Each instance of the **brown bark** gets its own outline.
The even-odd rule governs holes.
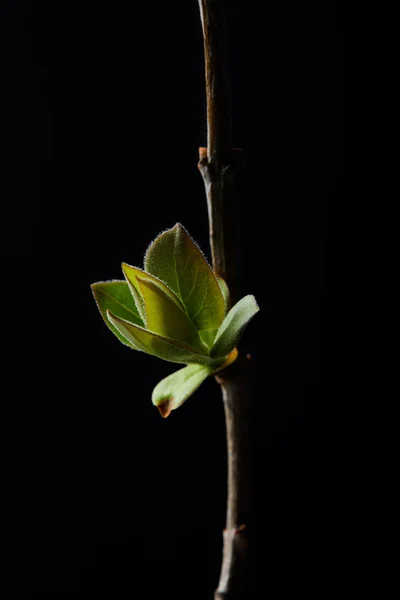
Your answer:
[[[199,169],[204,180],[208,208],[211,252],[213,267],[216,273],[223,277],[229,286],[233,304],[238,300],[238,269],[237,265],[238,241],[237,229],[238,223],[237,197],[235,183],[241,151],[232,149],[232,132],[230,112],[227,46],[227,6],[225,0],[199,0],[204,42],[207,107],[207,148],[200,148]],[[223,554],[220,578],[214,600],[235,600],[249,597],[245,589],[248,551],[249,493],[250,489],[249,474],[249,403],[247,358],[240,353],[237,361],[215,377],[221,387],[225,413],[228,457],[228,488],[226,525],[223,535]]]

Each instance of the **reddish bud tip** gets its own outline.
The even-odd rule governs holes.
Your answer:
[[[160,413],[163,418],[167,418],[170,414],[172,411],[172,398],[168,398],[163,404],[157,406],[158,409]]]

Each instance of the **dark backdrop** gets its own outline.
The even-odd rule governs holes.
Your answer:
[[[198,146],[206,144],[202,37],[197,2],[153,3],[25,2],[2,4],[2,108],[1,265],[2,339],[0,424],[1,446],[0,588],[2,597],[51,595],[210,599],[218,578],[225,511],[225,445],[223,412],[218,386],[210,378],[184,406],[164,421],[151,403],[152,388],[176,366],[127,349],[107,330],[94,304],[89,283],[121,277],[120,261],[141,266],[146,245],[161,231],[181,221],[209,256],[207,215],[202,181],[196,167]],[[374,543],[378,522],[375,499],[378,476],[375,415],[379,408],[383,314],[382,283],[382,74],[381,19],[375,3],[363,3],[360,10],[332,2],[267,4],[262,14],[257,3],[233,1],[230,5],[234,145],[244,149],[241,216],[241,293],[254,293],[262,309],[246,331],[241,348],[252,353],[254,416],[253,445],[255,548],[254,579],[259,598],[287,597],[294,592],[325,598],[330,591],[370,589],[379,548]]]

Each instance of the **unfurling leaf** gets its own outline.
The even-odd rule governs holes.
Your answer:
[[[122,268],[126,281],[110,281],[94,283],[91,287],[98,307],[102,317],[109,328],[121,342],[133,349],[141,351],[168,361],[188,365],[158,383],[153,393],[153,403],[158,406],[162,415],[166,416],[185,401],[197,388],[208,375],[216,373],[236,360],[238,353],[236,346],[247,323],[259,309],[253,296],[246,296],[230,309],[230,298],[228,286],[220,276],[216,276],[199,248],[179,222],[172,228],[163,232],[149,246],[145,256],[144,270],[122,262]]]
[[[162,282],[156,278],[136,268],[123,264],[123,269],[127,278],[141,296],[141,302],[143,303],[146,327],[150,331],[177,340],[184,340],[189,344],[194,346],[202,354],[205,350],[204,346],[201,340],[199,334],[193,323],[186,314],[181,303],[173,292]]]
[[[225,308],[225,314],[228,312],[231,306],[230,292],[228,286],[225,281],[221,276],[217,275],[216,277],[224,300]]]
[[[219,357],[224,356],[230,352],[237,344],[244,329],[252,317],[258,312],[259,308],[253,295],[247,295],[234,305],[225,318],[217,334],[210,354],[215,357]]]

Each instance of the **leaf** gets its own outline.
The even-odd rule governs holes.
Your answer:
[[[126,281],[112,280],[114,281],[99,282],[92,284],[91,287],[96,303],[103,318],[106,324],[109,328],[117,337],[121,342],[136,350],[136,346],[127,340],[109,320],[106,314],[108,310],[112,311],[115,315],[125,320],[136,324],[142,326],[143,322],[139,315]]]
[[[191,364],[181,369],[161,380],[153,390],[152,399],[153,404],[159,409],[160,413],[164,418],[168,417],[171,411],[182,405],[196,390],[207,377],[224,369],[235,361],[238,355],[238,351],[235,347],[234,349],[219,366]]]
[[[258,312],[259,308],[253,295],[247,295],[234,305],[225,318],[218,332],[211,350],[211,356],[215,357],[224,356],[230,352],[237,344],[246,326],[252,317]]]
[[[219,275],[215,275],[218,283],[224,300],[225,306],[225,313],[226,311],[227,313],[231,306],[231,302],[230,293],[228,286],[224,279]]]
[[[162,233],[155,239],[146,252],[144,264],[145,270],[161,280],[178,296],[186,310],[187,314],[198,330],[217,329],[222,323],[225,313],[224,299],[214,273],[201,251],[183,227],[178,223],[172,228]]]
[[[139,283],[136,278],[141,277],[142,279],[152,281],[162,288],[165,294],[179,307],[184,310],[183,306],[178,298],[171,289],[170,289],[161,281],[155,277],[136,267],[129,265],[126,263],[122,263],[122,269],[135,301],[139,314],[140,314],[145,325],[147,326],[145,306]]]
[[[215,330],[203,330],[198,333],[200,333],[200,337],[202,341],[206,346],[208,350],[213,346],[214,340],[218,331],[218,329],[213,329]]]
[[[140,288],[136,278],[140,277],[143,281],[144,280],[152,282],[160,287],[163,291],[170,299],[173,302],[182,310],[185,310],[180,300],[176,295],[163,281],[149,273],[137,267],[131,266],[126,263],[122,263],[122,269],[126,278],[137,290],[140,294]]]
[[[184,403],[196,390],[201,384],[213,371],[212,367],[205,365],[191,364],[173,373],[162,380],[157,384],[153,391],[152,398],[152,403],[159,409],[160,413],[164,418],[168,417],[171,411],[174,410]]]
[[[208,347],[204,346],[195,327],[183,310],[165,294],[163,288],[150,279],[146,279],[138,276],[137,280],[145,306],[147,329],[164,337],[168,337],[178,341],[180,340],[196,347],[199,352],[204,354],[208,353]]]
[[[131,285],[131,289],[140,296],[141,310],[147,329],[151,331],[170,338],[184,341],[197,347],[198,351],[204,353],[208,352],[208,348],[204,346],[195,327],[186,314],[182,304],[173,291],[168,288],[164,283],[157,278],[135,267],[123,263],[122,266],[123,271],[128,281]]]
[[[194,363],[201,364],[207,364],[215,366],[221,364],[223,358],[214,358],[198,353],[197,348],[188,345],[183,342],[171,339],[149,331],[141,327],[128,322],[120,318],[108,311],[107,316],[110,321],[127,340],[137,346],[138,349],[168,361],[186,364]]]
[[[141,295],[134,285],[127,278],[127,283],[138,311],[139,314],[142,320],[144,325],[146,326],[146,314],[144,301]]]

